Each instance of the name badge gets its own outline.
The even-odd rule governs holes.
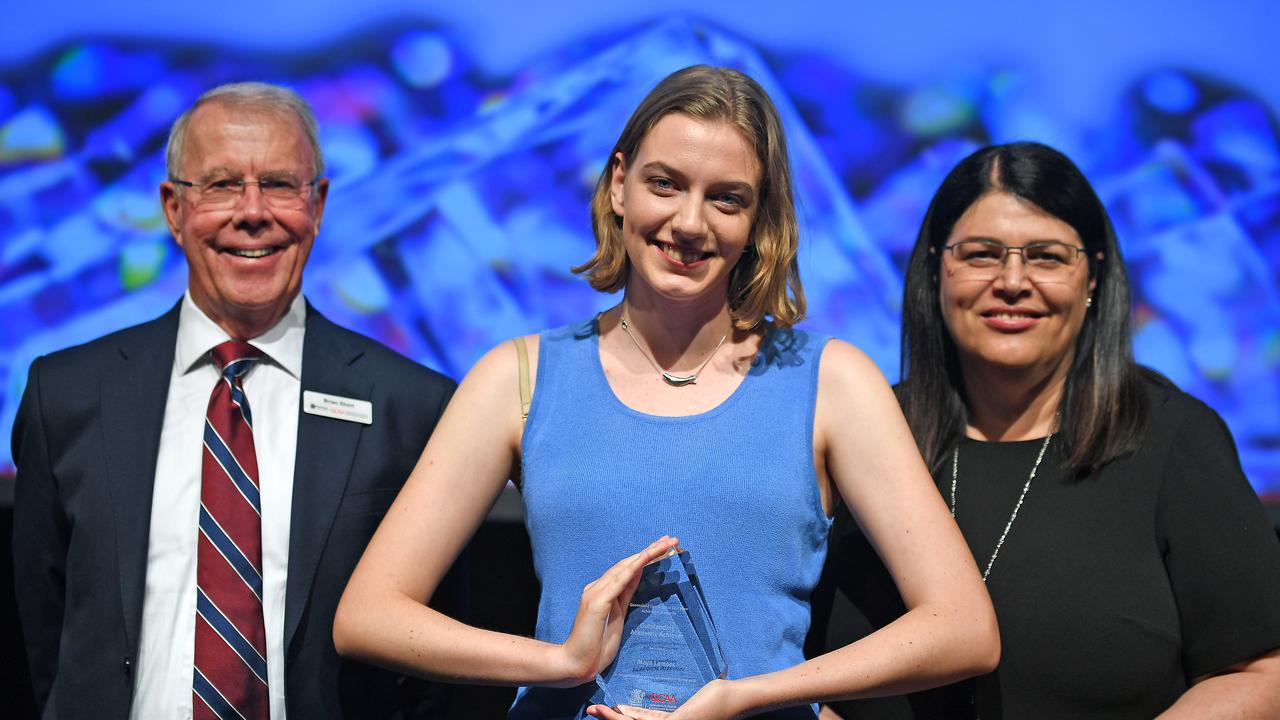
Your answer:
[[[349,398],[306,390],[303,394],[303,410],[307,413],[347,421],[371,425],[373,420],[372,409],[372,403],[368,401]]]

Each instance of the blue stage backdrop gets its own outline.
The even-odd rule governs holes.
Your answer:
[[[1061,114],[1046,100],[1035,71],[999,58],[937,69],[933,76],[908,82],[892,79],[893,56],[868,70],[830,44],[772,43],[766,31],[749,37],[713,20],[644,17],[623,28],[616,21],[537,51],[532,61],[498,71],[479,64],[489,41],[449,20],[380,21],[348,27],[339,15],[329,25],[312,16],[307,35],[274,52],[192,34],[180,43],[115,29],[41,43],[22,37],[31,51],[0,61],[0,435],[7,439],[30,361],[39,355],[154,317],[174,304],[186,282],[183,258],[166,231],[157,202],[166,129],[180,110],[213,84],[259,78],[294,86],[317,107],[332,185],[326,220],[304,281],[307,296],[333,320],[373,336],[411,357],[459,379],[484,350],[516,334],[575,320],[616,303],[568,272],[593,249],[587,206],[593,183],[630,109],[665,74],[695,62],[737,67],[759,80],[779,103],[791,143],[803,229],[802,272],[810,302],[809,327],[851,340],[869,353],[890,378],[897,378],[901,271],[928,199],[948,168],[985,142],[1044,140],[1068,151],[1094,181],[1113,217],[1134,282],[1137,356],[1219,410],[1234,432],[1246,471],[1260,493],[1280,493],[1280,147],[1273,85],[1259,88],[1173,55],[1124,65],[1117,92],[1097,92],[1094,106]],[[1054,43],[1043,51],[1096,72],[1118,48]],[[913,35],[903,31],[901,62],[911,62]],[[13,469],[6,441],[0,448],[0,472]],[[1233,39],[1205,36],[1227,55]],[[1146,10],[1156,19],[1166,6],[1149,2]],[[971,22],[967,43],[984,41]]]

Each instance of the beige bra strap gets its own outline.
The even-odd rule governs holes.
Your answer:
[[[527,420],[531,404],[529,360],[524,336],[520,336],[512,339],[518,354],[518,374],[519,392],[522,420],[522,426]]]

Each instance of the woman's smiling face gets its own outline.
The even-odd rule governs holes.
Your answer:
[[[734,125],[721,121],[706,121],[677,112],[662,117],[645,135],[629,165],[621,155],[615,158],[610,195],[614,213],[622,219],[622,238],[630,262],[629,291],[641,284],[667,299],[680,300],[711,297],[727,302],[730,273],[749,243],[759,197],[762,169],[753,146]]]
[[[1028,276],[1024,258],[1019,253],[1009,253],[994,278],[976,279],[966,274],[966,267],[949,252],[943,251],[939,266],[939,298],[943,319],[957,350],[961,365],[966,371],[993,367],[1036,371],[1044,377],[1066,372],[1072,361],[1076,342],[1088,310],[1087,300],[1095,285],[1086,262],[1079,262],[1058,281],[1034,280]],[[958,218],[946,245],[968,240],[989,240],[1015,248],[1046,239],[1083,249],[1081,238],[1071,226],[1033,204],[1007,192],[993,191],[982,196]]]

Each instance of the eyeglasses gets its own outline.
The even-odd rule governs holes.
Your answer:
[[[1022,246],[1010,246],[991,240],[964,240],[944,247],[958,264],[956,272],[966,278],[980,280],[994,279],[1000,273],[1011,252],[1022,256],[1025,271],[1032,280],[1044,282],[1060,282],[1069,279],[1088,251],[1083,248],[1056,241],[1035,241]]]
[[[263,199],[267,204],[277,208],[288,209],[298,208],[305,205],[320,178],[304,182],[289,176],[279,176],[251,181],[240,179],[220,179],[199,183],[173,178],[171,182],[180,186],[190,188],[198,194],[196,206],[203,209],[229,209],[235,206],[244,196],[247,186],[256,185]]]

